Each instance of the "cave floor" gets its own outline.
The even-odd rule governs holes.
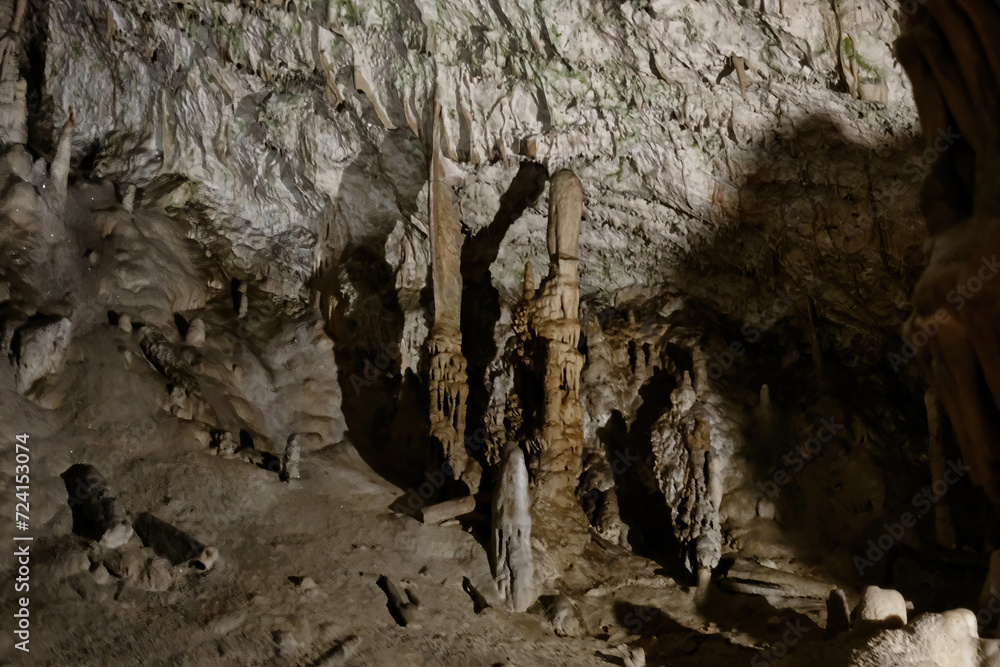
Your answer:
[[[547,594],[564,593],[576,602],[587,630],[579,637],[557,637],[542,608],[514,615],[498,604],[485,549],[472,535],[486,533],[482,525],[426,525],[391,508],[405,493],[373,472],[348,441],[303,456],[301,480],[283,484],[275,472],[243,459],[213,456],[195,439],[193,425],[162,412],[163,380],[141,357],[126,365],[112,327],[99,327],[77,339],[81,354],[71,363],[74,379],[62,408],[45,411],[13,392],[12,368],[0,364],[0,421],[4,426],[4,451],[12,452],[14,434],[28,433],[31,452],[31,502],[30,655],[16,651],[11,633],[0,635],[0,662],[5,664],[84,665],[625,665],[621,646],[644,647],[649,664],[694,665],[749,663],[770,635],[779,636],[787,619],[804,618],[792,611],[780,612],[753,598],[722,596],[709,613],[695,609],[695,591],[663,575],[657,564],[614,547],[590,544],[583,563]],[[220,561],[207,572],[175,570],[166,591],[147,590],[140,581],[109,576],[100,566],[102,549],[74,533],[61,472],[82,461],[102,471],[117,498],[133,514],[148,511],[220,550]],[[377,581],[383,574],[420,601],[421,624],[403,628],[394,621]],[[15,561],[10,548],[0,558],[0,589],[13,592]],[[472,598],[463,589],[464,576],[493,604],[477,615]],[[322,660],[347,640],[354,652],[343,661]],[[12,475],[1,475],[0,490],[6,498],[14,495]],[[3,594],[2,614],[12,613],[16,595]],[[806,640],[821,639],[822,631],[811,623]],[[126,548],[142,547],[135,536]]]

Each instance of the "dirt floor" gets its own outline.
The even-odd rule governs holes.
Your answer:
[[[15,594],[17,562],[11,548],[0,555],[2,613],[7,630],[0,635],[2,664],[51,665],[625,665],[626,648],[644,647],[649,664],[692,665],[748,663],[769,635],[779,636],[787,619],[806,617],[773,609],[761,600],[717,594],[705,607],[695,608],[695,591],[666,577],[657,564],[595,539],[578,564],[526,614],[508,613],[498,602],[484,546],[473,535],[487,535],[482,514],[446,526],[427,525],[395,509],[406,492],[375,474],[346,440],[303,455],[301,480],[282,483],[273,464],[275,452],[244,451],[230,459],[211,455],[192,425],[163,411],[166,382],[140,354],[136,335],[103,323],[77,337],[60,381],[67,398],[59,409],[45,411],[13,391],[13,368],[0,364],[1,457],[11,474],[0,475],[0,494],[12,515],[3,528],[9,544],[13,531],[15,434],[30,435],[30,528],[17,534],[30,536],[30,591]],[[73,520],[61,474],[76,462],[95,466],[105,477],[115,497],[133,516],[147,511],[218,550],[220,559],[208,572],[162,561],[135,536],[115,553],[73,533]],[[558,593],[571,598],[581,614],[579,636],[557,636],[545,605]],[[383,576],[419,601],[419,621],[403,627],[394,620],[379,580]],[[17,650],[10,620],[20,595],[30,597],[30,654]],[[463,584],[465,578],[492,603],[481,611]],[[823,636],[816,624],[807,621],[806,641]],[[130,554],[138,565],[118,568],[122,553]]]

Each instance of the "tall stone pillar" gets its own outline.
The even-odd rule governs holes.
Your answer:
[[[438,142],[440,109],[436,109],[434,135],[430,167],[430,234],[434,307],[434,320],[429,340],[430,364],[430,414],[431,436],[440,443],[455,479],[459,478],[466,466],[467,456],[464,443],[466,407],[468,393],[466,361],[461,351],[462,341],[460,325],[462,290],[461,261],[462,237],[460,220],[454,206],[454,193],[446,181],[442,156]]]
[[[553,495],[562,490],[575,491],[582,467],[583,432],[582,427],[582,408],[579,396],[580,377],[584,359],[578,348],[580,334],[578,272],[578,244],[582,212],[583,193],[580,181],[571,170],[561,170],[551,178],[547,242],[550,259],[550,269],[530,307],[530,328],[545,347],[544,390],[545,397],[542,433],[542,448],[539,454],[538,469],[539,489],[543,495]]]

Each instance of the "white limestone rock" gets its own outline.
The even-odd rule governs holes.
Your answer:
[[[531,523],[528,478],[523,452],[514,443],[508,443],[502,455],[499,477],[494,486],[490,561],[492,572],[501,596],[511,611],[524,612],[537,598],[534,561],[531,549]]]
[[[43,318],[29,323],[19,329],[15,334],[13,345],[16,350],[16,390],[23,395],[27,394],[35,383],[43,377],[59,372],[66,358],[72,338],[73,324],[68,318],[57,317],[55,318]]]
[[[870,626],[875,625],[885,627],[901,627],[907,624],[907,611],[906,602],[902,595],[897,591],[876,586],[869,586],[864,589],[861,599],[855,612],[857,625],[861,626],[866,625]]]

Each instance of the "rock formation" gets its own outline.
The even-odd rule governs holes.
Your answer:
[[[430,369],[429,388],[431,400],[431,436],[440,444],[454,479],[459,479],[466,467],[465,432],[466,401],[468,394],[466,361],[462,353],[462,336],[460,326],[462,292],[461,257],[462,240],[461,222],[455,209],[452,190],[447,181],[443,156],[438,145],[438,127],[436,119],[430,167],[430,230],[434,303],[434,320],[429,339]]]
[[[299,434],[292,434],[288,439],[282,458],[280,475],[283,481],[288,481],[300,478],[300,472],[299,467],[301,456],[301,447]]]
[[[355,1],[2,1],[0,16],[0,344],[15,364],[0,366],[0,423],[31,433],[30,465],[33,658],[46,664],[81,655],[80,666],[164,660],[181,664],[405,664],[432,661],[471,664],[758,664],[819,648],[807,665],[976,664],[998,654],[998,641],[979,638],[966,611],[928,617],[920,613],[969,603],[995,539],[976,490],[953,480],[953,428],[981,486],[996,488],[994,335],[995,103],[997,2],[818,3],[639,0],[628,2],[512,0],[427,2]],[[892,357],[921,259],[917,183],[931,169],[923,202],[935,239],[904,356],[926,356],[936,387],[927,395],[914,366]],[[89,497],[73,510],[49,504],[62,470],[83,459],[114,477],[118,499],[88,467],[82,473]],[[976,620],[995,627],[1000,556],[994,558]],[[911,91],[888,47],[906,22],[901,54],[915,77]],[[911,92],[917,92],[929,145],[921,154]],[[224,547],[228,562],[201,577],[219,556],[206,540]],[[139,510],[132,540],[122,498]],[[9,621],[19,600],[3,596],[0,611]],[[17,656],[7,635],[0,664]],[[899,590],[864,591],[874,581]]]
[[[531,535],[532,523],[527,470],[523,453],[515,443],[509,443],[504,449],[497,480],[494,486],[491,522],[490,565],[500,594],[509,609],[513,611],[525,611],[537,598],[534,561],[532,553]]]
[[[996,187],[1000,174],[1000,140],[996,125],[1000,92],[1000,48],[994,36],[1000,23],[995,3],[983,0],[957,4],[944,2],[918,3],[908,9],[903,33],[896,45],[899,58],[910,77],[928,152],[936,156],[922,185],[920,205],[930,233],[929,263],[913,291],[914,313],[907,325],[908,338],[927,368],[936,393],[950,417],[973,482],[983,488],[996,505],[1000,506],[1000,448],[995,447],[1000,428],[993,405],[1000,395],[1000,358],[997,345],[995,308],[1000,298],[996,252],[1000,251],[1000,196]],[[980,390],[984,378],[991,396],[987,397]]]
[[[39,380],[48,375],[56,373],[63,367],[72,337],[72,323],[68,318],[54,317],[42,317],[28,323],[16,330],[12,343],[16,365],[16,388],[19,393],[27,395]]]
[[[572,171],[562,170],[553,175],[550,182],[550,192],[547,246],[550,262],[549,272],[536,293],[533,289],[530,263],[525,270],[525,300],[527,304],[527,331],[535,340],[529,345],[538,345],[543,352],[544,364],[541,369],[545,405],[540,416],[541,427],[537,470],[539,493],[550,496],[565,491],[574,492],[582,469],[583,434],[582,429],[582,408],[579,395],[580,381],[584,358],[578,349],[580,334],[578,272],[578,245],[583,206],[583,191],[579,180]]]

